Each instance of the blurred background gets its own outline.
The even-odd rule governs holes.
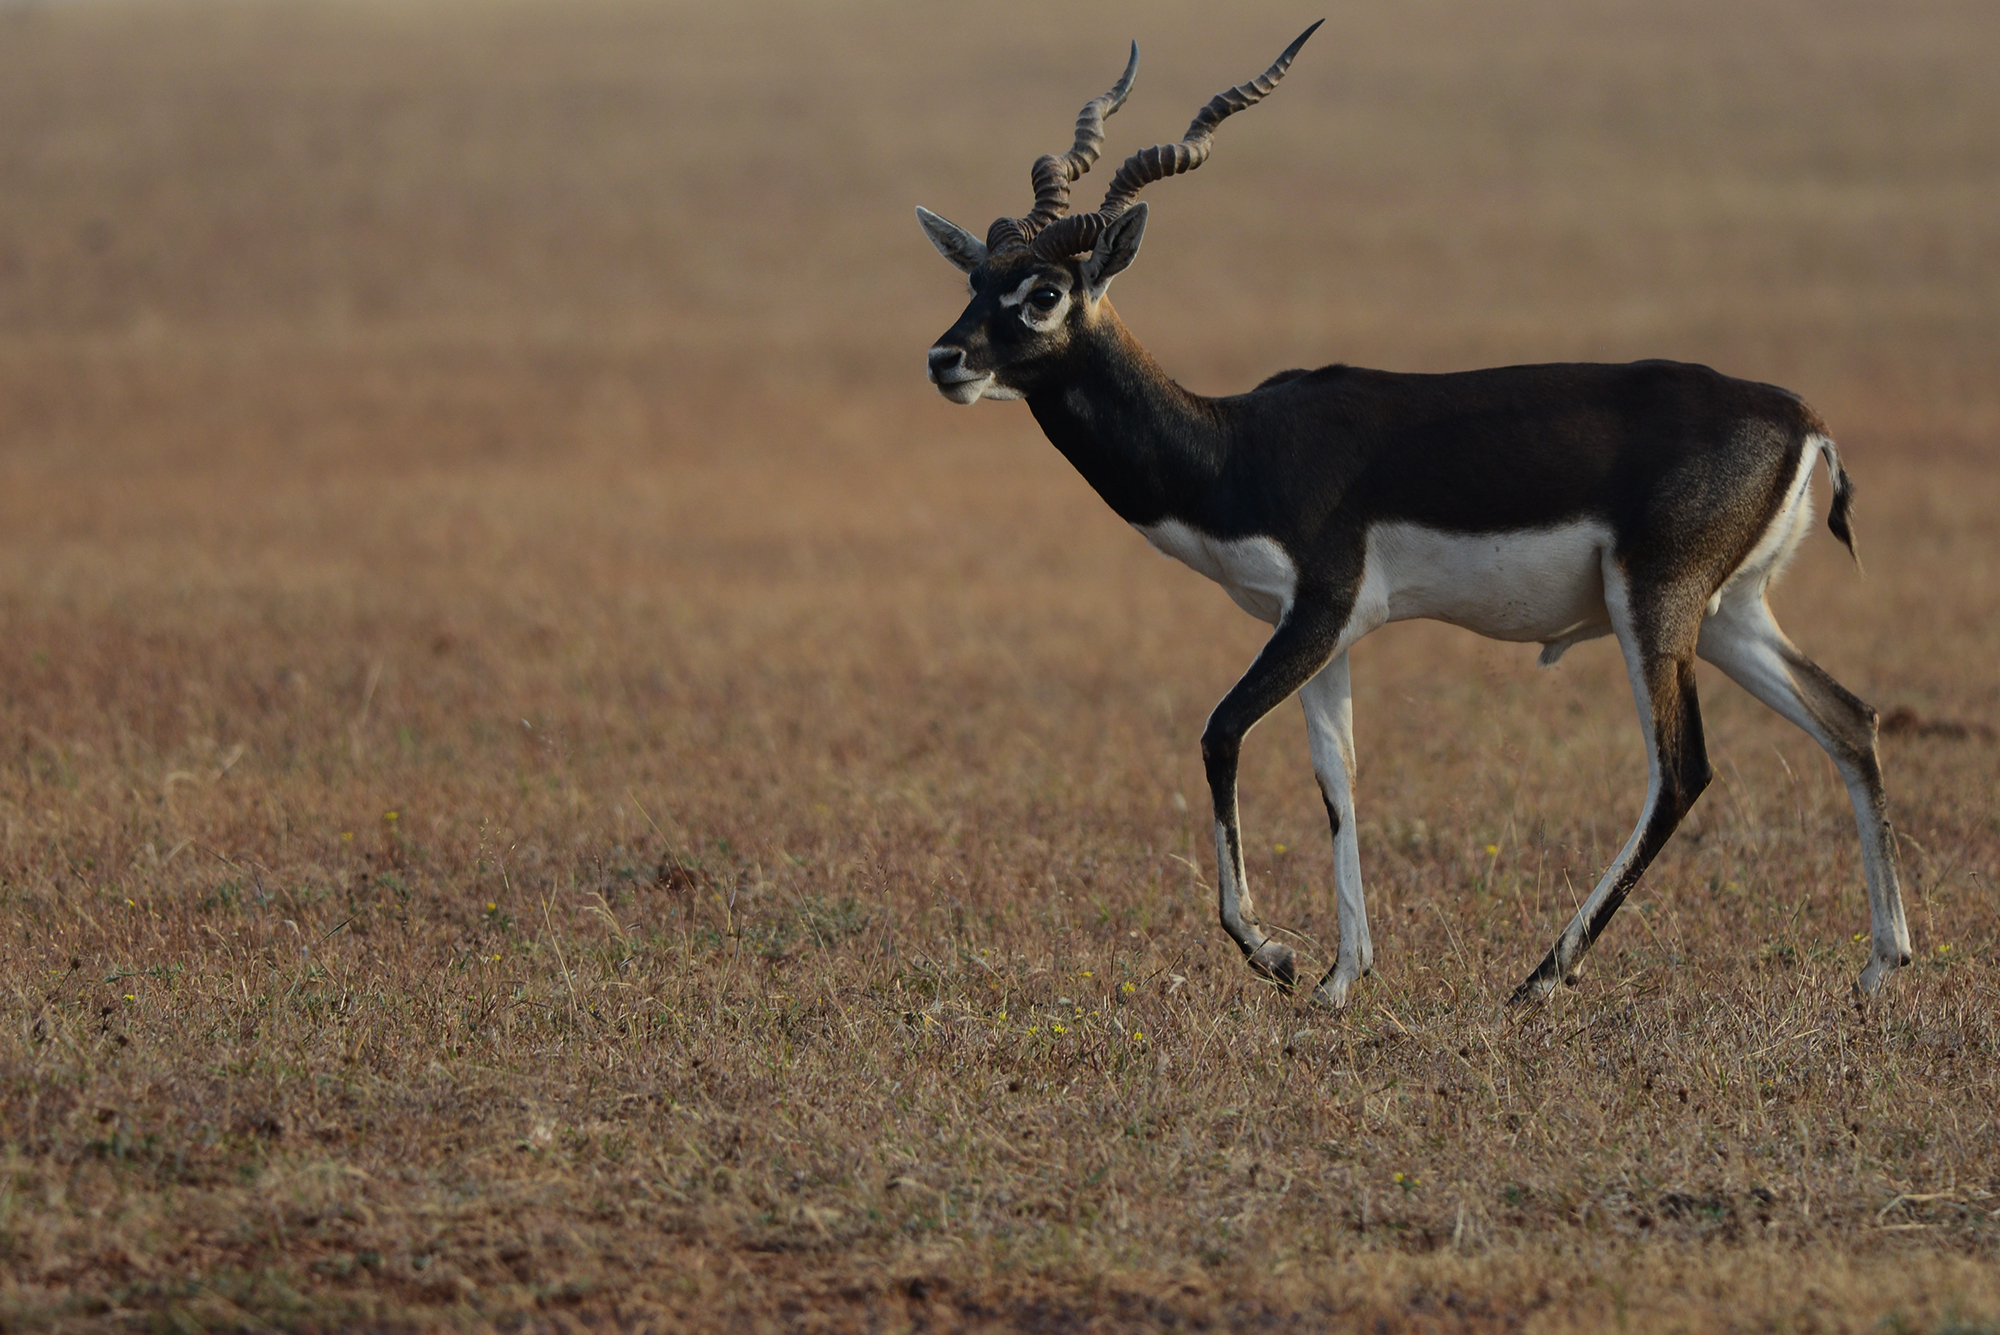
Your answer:
[[[552,394],[643,429],[663,459],[715,451],[759,416],[757,393],[914,418],[929,434],[1018,429],[1020,415],[935,413],[907,367],[954,312],[954,281],[911,236],[917,200],[972,226],[1024,208],[1028,161],[1065,143],[1074,107],[1116,76],[1129,35],[1144,50],[1138,93],[1112,124],[1107,159],[1176,134],[1206,94],[1254,69],[1317,12],[1256,5],[1221,22],[1203,6],[1022,7],[968,29],[956,11],[919,6],[84,2],[0,7],[1,326],[8,340],[6,446],[15,460],[75,442],[78,397],[111,411],[76,361],[127,367],[124,395],[161,395],[150,456],[282,457],[288,466],[322,466],[402,426],[423,381],[440,416],[399,440],[403,459],[561,455],[604,430],[522,411]],[[1976,452],[1994,431],[1995,215],[2000,19],[1982,3],[1422,3],[1337,7],[1275,104],[1231,122],[1213,166],[1159,189],[1142,282],[1120,285],[1121,309],[1162,359],[1200,390],[1230,390],[1279,363],[1339,360],[1423,370],[1531,359],[1683,357],[1800,387],[1850,436]],[[373,371],[252,441],[244,419],[275,411],[257,360]],[[511,385],[473,389],[476,373],[505,363]],[[153,381],[201,380],[179,395]]]

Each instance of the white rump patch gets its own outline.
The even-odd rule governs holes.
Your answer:
[[[1498,640],[1543,643],[1542,665],[1553,664],[1571,644],[1612,633],[1603,584],[1603,556],[1614,544],[1609,526],[1593,520],[1534,530],[1478,534],[1451,533],[1400,521],[1374,524],[1368,531],[1363,584],[1354,617],[1369,629],[1391,621],[1435,618]]]
[[[1783,498],[1756,544],[1711,598],[1705,613],[1712,618],[1719,612],[1723,601],[1745,595],[1760,595],[1781,574],[1813,527],[1812,480],[1814,468],[1820,459],[1825,437],[1813,435],[1807,437],[1799,461]]]
[[[1175,519],[1150,526],[1133,525],[1156,549],[1222,585],[1236,603],[1253,616],[1275,626],[1291,606],[1297,586],[1297,571],[1291,559],[1275,540],[1262,536],[1228,539],[1212,538]]]

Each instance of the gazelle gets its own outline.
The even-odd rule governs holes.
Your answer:
[[[1116,316],[1106,289],[1136,259],[1148,217],[1142,187],[1203,164],[1220,121],[1270,94],[1317,23],[1260,76],[1207,102],[1180,142],[1147,148],[1124,161],[1097,212],[1067,215],[1068,189],[1099,157],[1104,119],[1123,104],[1137,71],[1137,45],[1119,82],[1081,110],[1071,151],[1034,162],[1032,212],[994,221],[984,240],[920,207],[917,219],[943,256],[970,277],[971,303],[928,353],[930,380],[953,403],[1023,398],[1048,437],[1116,513],[1161,550],[1221,584],[1241,607],[1276,630],[1208,720],[1200,743],[1212,795],[1221,923],[1256,970],[1289,988],[1295,981],[1294,952],[1262,931],[1245,875],[1237,807],[1238,754],[1246,732],[1295,692],[1306,710],[1312,758],[1333,832],[1339,949],[1315,996],[1338,1008],[1372,964],[1350,777],[1354,766],[1348,650],[1388,621],[1431,617],[1504,641],[1539,642],[1545,666],[1578,641],[1614,634],[1625,659],[1647,747],[1650,779],[1637,828],[1513,1001],[1538,1001],[1567,979],[1711,778],[1696,696],[1694,658],[1703,657],[1821,744],[1843,777],[1857,817],[1872,923],[1872,952],[1858,987],[1870,993],[1911,956],[1875,739],[1876,713],[1795,648],[1772,617],[1765,591],[1812,527],[1811,470],[1823,461],[1834,491],[1828,526],[1852,554],[1851,485],[1821,418],[1794,393],[1677,362],[1527,365],[1450,374],[1404,374],[1336,366],[1279,372],[1246,394],[1204,399],[1171,381]]]

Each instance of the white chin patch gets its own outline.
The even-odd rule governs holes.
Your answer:
[[[990,375],[951,382],[938,382],[936,387],[941,395],[955,404],[970,405],[982,397],[992,383],[994,377]]]
[[[1021,400],[1024,396],[1018,391],[1001,385],[989,376],[981,389],[980,397],[993,400],[1008,401]]]

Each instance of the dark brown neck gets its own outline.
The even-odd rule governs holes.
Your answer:
[[[1106,301],[1064,372],[1028,396],[1029,407],[1049,439],[1122,519],[1148,525],[1166,518],[1197,519],[1202,497],[1218,475],[1227,456],[1227,440],[1212,403],[1173,382],[1119,320]]]

